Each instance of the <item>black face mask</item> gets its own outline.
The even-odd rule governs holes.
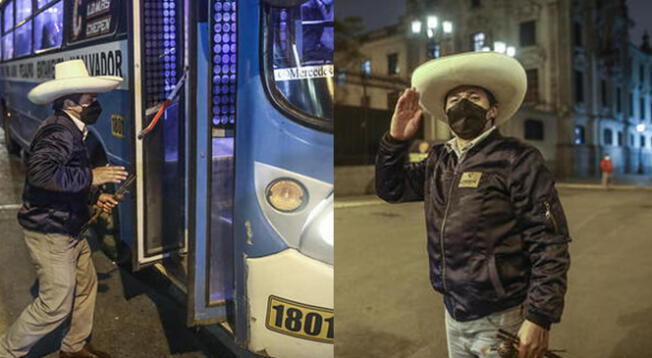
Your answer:
[[[449,126],[456,135],[461,138],[467,140],[473,139],[482,133],[487,121],[486,117],[488,110],[464,98],[450,108],[447,113]]]
[[[83,108],[80,114],[80,120],[86,124],[89,125],[96,123],[102,111],[101,106],[97,100],[88,106]]]

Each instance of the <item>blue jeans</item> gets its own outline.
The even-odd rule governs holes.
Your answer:
[[[452,318],[446,309],[445,317],[449,358],[501,358],[495,350],[500,345],[501,340],[497,338],[498,330],[502,329],[511,333],[516,334],[524,320],[523,315],[522,305],[521,305],[499,312],[494,313],[476,320],[464,322],[457,321]]]

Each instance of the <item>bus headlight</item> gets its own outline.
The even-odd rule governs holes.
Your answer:
[[[269,184],[266,190],[266,196],[267,200],[272,207],[282,212],[294,212],[303,208],[308,201],[308,195],[303,185],[294,179],[286,178],[279,178]]]

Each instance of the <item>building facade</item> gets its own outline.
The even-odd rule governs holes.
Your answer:
[[[359,36],[358,57],[352,62],[340,61],[336,95],[336,128],[349,118],[337,117],[337,109],[357,107],[370,111],[385,111],[384,130],[387,130],[393,107],[400,91],[409,85],[411,73],[420,64],[431,58],[469,51],[495,50],[502,51],[511,47],[515,58],[522,63],[527,72],[528,89],[524,103],[518,113],[500,128],[503,134],[517,137],[538,147],[549,166],[560,178],[599,176],[599,162],[603,154],[611,155],[617,173],[652,174],[652,52],[647,42],[631,44],[628,35],[629,20],[625,0],[466,0],[458,1],[410,0],[401,23]],[[424,118],[423,139],[433,143],[442,142],[452,137],[447,125],[429,118]],[[437,15],[437,27],[429,27],[435,24],[430,16]],[[442,29],[444,20],[449,22],[447,32]]]

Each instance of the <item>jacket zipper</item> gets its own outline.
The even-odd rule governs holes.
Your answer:
[[[440,233],[440,242],[442,258],[442,280],[444,292],[448,291],[446,281],[446,261],[444,241],[444,234],[447,216],[448,215],[451,199],[452,192],[455,184],[457,180],[459,163],[455,169],[453,178],[449,188],[447,201],[441,228]]]
[[[559,229],[557,221],[552,212],[550,203],[548,201],[544,201],[544,203],[546,210],[545,215],[547,219],[548,219],[552,222],[555,232],[555,233],[559,233]]]

